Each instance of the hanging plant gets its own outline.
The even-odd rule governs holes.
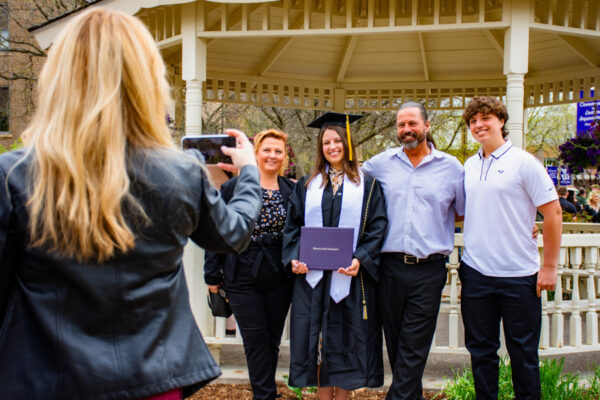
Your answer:
[[[583,172],[586,168],[600,164],[600,125],[594,125],[588,133],[568,139],[558,148],[560,152],[559,157],[563,163],[569,170],[569,172],[575,174]]]

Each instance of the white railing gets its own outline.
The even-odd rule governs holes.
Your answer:
[[[580,223],[566,222],[568,223],[563,222],[562,227],[563,234],[583,234],[596,233],[600,233],[600,223]],[[538,227],[542,229],[542,223],[538,221]]]
[[[556,291],[550,293],[543,291],[542,296],[542,330],[540,344],[540,355],[592,351],[599,351],[600,273],[598,253],[600,246],[600,233],[571,234],[567,233],[562,236]],[[436,333],[432,348],[432,352],[466,354],[460,311],[460,282],[458,278],[459,255],[462,251],[463,243],[462,234],[455,234],[455,249],[449,258],[447,283],[444,289]],[[206,288],[202,281],[202,268],[189,269],[185,268],[191,290],[192,307],[201,330],[207,343],[222,344],[242,344],[238,329],[235,336],[225,336],[225,319],[212,317],[206,303]],[[186,251],[186,264],[201,265],[203,255],[189,245]],[[600,228],[592,224],[565,224],[565,231],[591,231],[598,232]],[[289,346],[289,327],[287,321],[281,345]],[[541,255],[543,247],[541,234],[538,243]]]

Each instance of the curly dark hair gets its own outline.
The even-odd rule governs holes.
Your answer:
[[[479,113],[486,114],[493,114],[499,119],[504,121],[504,124],[502,128],[502,135],[504,139],[509,133],[506,124],[508,120],[508,113],[505,105],[495,97],[489,96],[476,96],[469,102],[462,115],[463,120],[467,126],[469,126],[469,122],[472,117]]]

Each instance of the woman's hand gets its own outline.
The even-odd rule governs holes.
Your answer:
[[[339,268],[337,272],[348,276],[355,276],[358,274],[360,266],[360,262],[357,258],[353,258],[352,262],[350,266],[344,269],[345,268]]]
[[[217,165],[224,170],[236,173],[247,165],[257,165],[252,145],[245,134],[243,132],[236,129],[227,129],[225,132],[229,135],[236,138],[236,146],[235,148],[223,146],[221,148],[222,153],[229,156],[232,158],[233,164],[219,163]]]
[[[296,274],[305,274],[308,272],[308,268],[306,264],[297,260],[292,260],[291,265],[292,263],[292,272]]]
[[[210,292],[213,293],[217,293],[220,286],[218,285],[207,285]]]

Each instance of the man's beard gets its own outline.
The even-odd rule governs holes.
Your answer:
[[[408,143],[402,142],[404,148],[405,147],[407,149],[415,149],[418,145],[419,144],[418,140],[412,140],[414,141],[406,142]]]
[[[418,134],[412,133],[406,133],[408,134],[404,134],[400,137],[400,141],[403,146],[407,149],[413,149],[417,148],[420,143],[423,142],[426,137],[424,134],[421,138]],[[410,137],[414,139],[415,140],[408,141],[403,140],[408,137]]]

